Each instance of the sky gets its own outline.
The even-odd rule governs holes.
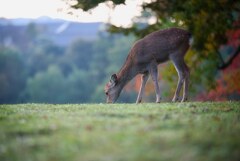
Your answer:
[[[64,0],[0,0],[0,18],[38,18],[43,16],[47,16],[53,18],[57,18],[74,21],[85,22],[109,22],[109,21],[117,26],[124,26],[126,27],[131,25],[131,21],[133,17],[140,15],[141,11],[141,7],[140,6],[144,0],[127,0],[125,5],[121,5],[117,6],[114,10],[107,7],[107,4],[101,4],[96,8],[90,12],[84,12],[80,10],[71,10]]]

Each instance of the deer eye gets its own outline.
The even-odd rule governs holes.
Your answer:
[[[105,92],[106,95],[108,95],[108,92]]]

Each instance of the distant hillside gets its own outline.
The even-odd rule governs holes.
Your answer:
[[[104,28],[104,24],[102,23],[81,23],[61,20],[59,19],[51,19],[46,17],[42,17],[38,19],[8,19],[0,18],[0,43],[3,42],[11,40],[11,42],[19,41],[14,39],[17,37],[14,35],[20,35],[25,36],[21,34],[25,30],[26,30],[30,23],[31,24],[35,24],[37,27],[42,29],[41,31],[41,35],[46,37],[51,40],[55,42],[56,44],[65,46],[77,39],[92,40],[96,39],[99,31]]]
[[[103,23],[84,23],[64,22],[55,22],[57,23],[53,23],[41,24],[47,29],[46,32],[44,34],[49,38],[55,42],[60,45],[66,45],[71,42],[77,39],[93,40],[97,38],[97,35],[102,24]]]

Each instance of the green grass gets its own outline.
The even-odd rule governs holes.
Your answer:
[[[41,104],[0,105],[0,160],[18,161],[123,161],[127,160],[140,161],[240,161],[240,102],[225,102],[223,103],[172,103],[150,104],[114,104],[110,105],[104,104],[57,105]]]

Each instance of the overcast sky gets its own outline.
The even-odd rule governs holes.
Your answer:
[[[106,4],[102,4],[100,5],[90,13],[79,11],[73,11],[74,14],[69,14],[70,10],[68,9],[69,5],[66,5],[66,1],[60,0],[0,0],[0,17],[7,18],[37,18],[43,16],[47,16],[53,18],[57,18],[75,21],[86,22],[105,22],[109,20],[109,16],[110,14],[112,24],[119,25],[127,26],[131,23],[131,19],[135,16],[140,14],[141,10],[140,6],[143,0],[127,0],[125,5],[121,5],[115,8],[114,11],[108,8]]]

